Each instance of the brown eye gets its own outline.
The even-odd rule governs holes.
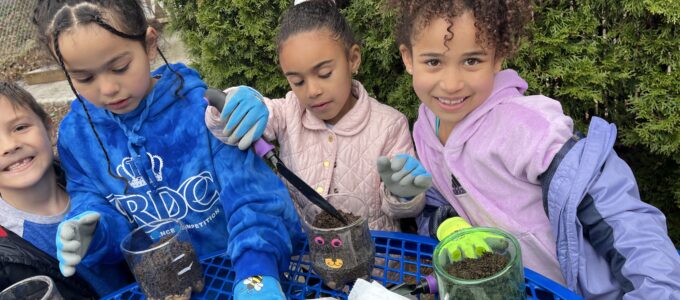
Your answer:
[[[440,65],[440,60],[436,59],[432,59],[425,61],[425,64],[431,67],[436,67]]]
[[[471,66],[479,64],[481,61],[479,59],[475,58],[469,58],[464,61],[465,66],[466,65]]]
[[[26,130],[31,126],[27,124],[22,124],[17,126],[16,126],[14,130],[17,132],[21,132]]]

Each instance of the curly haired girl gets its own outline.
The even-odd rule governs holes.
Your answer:
[[[612,147],[616,137],[616,127],[594,116],[586,138],[574,133],[573,120],[564,114],[560,102],[541,95],[524,96],[528,85],[514,70],[501,68],[504,61],[515,52],[531,17],[531,6],[529,0],[483,1],[457,0],[394,0],[393,5],[399,9],[397,40],[406,71],[412,75],[413,88],[422,103],[413,131],[418,157],[433,177],[433,184],[442,195],[429,198],[420,223],[435,231],[442,220],[458,215],[476,226],[499,227],[515,235],[521,244],[524,264],[588,298],[617,299],[621,297],[667,299],[676,297],[680,286],[680,260],[667,234],[664,216],[659,210],[641,201],[633,173],[625,162],[618,157]]]

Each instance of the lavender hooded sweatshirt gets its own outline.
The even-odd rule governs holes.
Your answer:
[[[474,225],[499,227],[513,233],[521,242],[524,265],[565,285],[588,299],[680,299],[680,258],[668,236],[663,214],[656,208],[641,201],[634,175],[626,163],[617,156],[613,148],[616,137],[616,127],[597,117],[592,119],[586,139],[571,134],[571,119],[562,114],[559,102],[540,96],[522,96],[527,84],[513,70],[505,70],[497,75],[493,92],[489,99],[464,119],[453,131],[444,147],[434,134],[434,114],[423,105],[413,132],[419,157],[434,177],[434,185],[441,193],[428,198],[428,205],[441,205],[443,199]],[[559,264],[555,275],[555,256]]]
[[[570,117],[564,115],[560,103],[544,96],[522,96],[528,85],[514,70],[505,70],[497,73],[492,93],[489,98],[467,116],[454,128],[444,146],[435,134],[435,114],[424,105],[420,106],[418,118],[414,126],[413,134],[419,159],[433,176],[433,185],[447,200],[459,214],[474,226],[498,227],[513,234],[520,242],[524,265],[561,284],[565,283],[556,258],[555,240],[550,223],[543,207],[541,184],[538,177],[546,171],[555,155],[573,134],[573,123]]]

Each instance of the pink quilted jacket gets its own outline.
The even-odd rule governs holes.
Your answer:
[[[284,99],[264,99],[270,111],[269,120],[264,135],[265,139],[269,141],[277,140],[280,147],[280,158],[289,168],[322,195],[341,193],[349,193],[364,199],[369,206],[369,227],[373,230],[399,231],[398,218],[418,216],[426,203],[422,194],[405,203],[399,201],[398,197],[390,195],[383,185],[377,170],[376,159],[382,155],[390,157],[404,153],[415,156],[414,149],[406,117],[395,109],[381,103],[369,96],[361,83],[354,80],[354,92],[359,98],[354,107],[332,128],[327,127],[325,123],[304,109],[293,92],[288,92]],[[289,186],[298,208],[302,209],[307,205],[312,205],[294,188]],[[353,208],[334,203],[340,209],[352,210]]]

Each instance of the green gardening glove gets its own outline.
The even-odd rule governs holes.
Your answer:
[[[458,261],[465,258],[475,259],[487,252],[492,252],[494,251],[501,252],[508,248],[508,243],[504,237],[498,235],[485,232],[474,232],[465,235],[462,237],[445,245],[444,248],[449,255],[452,261]],[[437,238],[441,241],[458,230],[463,230],[468,228],[472,228],[462,217],[452,217],[441,223],[437,230]]]

